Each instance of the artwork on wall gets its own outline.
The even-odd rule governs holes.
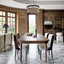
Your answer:
[[[44,21],[44,26],[46,29],[50,29],[54,26],[53,25],[52,21]]]
[[[52,25],[52,21],[44,21],[44,25]]]

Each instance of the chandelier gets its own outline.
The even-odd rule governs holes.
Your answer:
[[[40,8],[39,5],[34,5],[34,0],[32,5],[28,5],[27,8],[27,12],[30,13],[39,13],[40,10],[38,9]]]

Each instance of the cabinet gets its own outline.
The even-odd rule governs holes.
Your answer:
[[[56,40],[57,42],[62,41],[63,43],[63,37],[62,32],[57,32],[56,35]]]

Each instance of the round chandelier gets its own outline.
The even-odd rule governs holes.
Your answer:
[[[40,9],[39,5],[33,5],[34,4],[34,0],[32,5],[29,5],[27,7],[27,12],[30,13],[39,13],[40,10],[39,7]]]

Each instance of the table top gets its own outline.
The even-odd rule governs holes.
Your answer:
[[[34,37],[34,35],[30,36],[27,35],[27,33],[25,34],[19,39],[17,40],[20,41],[22,42],[20,43],[37,43],[35,42],[39,43],[43,42],[41,43],[46,43],[50,40],[46,38],[42,35],[41,34],[37,34],[37,37]]]

